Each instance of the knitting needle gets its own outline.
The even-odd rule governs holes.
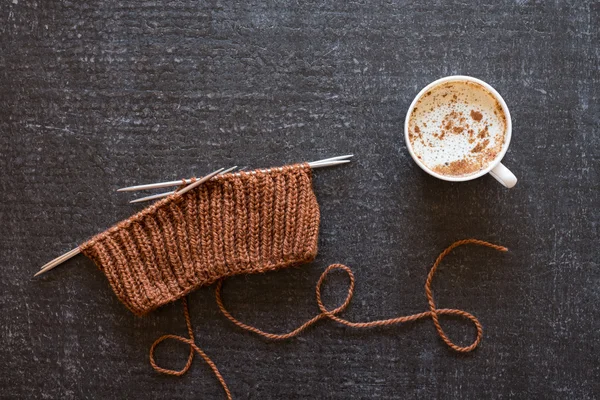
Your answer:
[[[174,181],[171,181],[147,184],[133,186],[117,189],[118,192],[129,191],[149,190],[150,189],[169,187],[174,186],[178,186],[182,184],[184,180],[178,180]],[[352,153],[351,155],[346,155],[329,158],[308,163],[313,168],[318,168],[342,164],[350,161],[346,159],[353,157]],[[185,179],[185,183],[188,184],[192,182],[191,179]],[[342,160],[346,160],[345,162],[333,163],[335,161],[340,161]],[[135,202],[141,201],[143,200],[137,198]],[[147,200],[151,200],[150,198]]]
[[[183,179],[185,180],[180,180],[164,182],[148,184],[139,185],[117,189],[117,192],[130,191],[138,191],[152,189],[157,188],[161,188],[174,186],[178,186],[184,183],[188,184],[192,183],[192,179]],[[233,167],[221,172],[221,175],[231,171],[238,167],[236,166]]]
[[[75,256],[81,252],[79,246],[58,257],[44,265],[34,276],[35,277],[48,271],[52,269],[61,264],[67,260]],[[221,168],[203,177],[197,181],[189,185],[182,189],[179,193],[183,194],[192,189],[196,187],[210,179],[216,175],[224,171],[224,168]]]
[[[352,160],[338,160],[336,161],[330,161],[315,163],[309,163],[309,166],[313,169],[338,165],[348,163]]]
[[[186,185],[193,181],[190,179],[185,179],[185,180],[170,181],[157,183],[139,185],[117,189],[118,192],[127,191],[134,191],[168,187],[181,185],[185,181]],[[328,162],[341,160],[353,157],[353,155],[344,155],[316,161],[309,163],[310,167],[317,168],[342,164],[350,161],[336,163],[330,163]],[[146,200],[150,200],[165,196],[160,196],[156,195],[157,197],[148,196],[147,198],[137,199],[131,202],[137,202]],[[165,195],[172,194],[172,192],[167,193],[160,195]],[[327,164],[320,165],[325,162]]]
[[[78,246],[77,248],[71,250],[58,257],[44,265],[34,276],[35,277],[41,274],[54,268],[60,264],[77,255],[81,252]]]
[[[58,257],[44,265],[34,276],[34,277],[46,272],[54,268],[69,259],[80,253],[79,247],[72,250]],[[350,162],[349,158],[354,157],[351,153],[350,155],[339,156],[320,160],[308,163],[311,168],[318,168],[343,164]],[[187,186],[180,191],[180,194],[183,194],[216,175],[226,173],[236,168],[235,166],[227,170],[220,169]],[[123,188],[119,191],[140,190],[140,186],[146,189],[172,186],[182,184],[182,181],[173,181],[171,182],[164,182],[156,184],[140,185],[128,188]],[[142,198],[132,202],[137,202],[151,199]],[[164,196],[174,193],[173,192],[169,193],[154,196]],[[186,180],[186,183],[191,182],[191,180]],[[163,186],[155,186],[157,185],[165,185]]]
[[[345,155],[317,161],[308,163],[313,169],[343,164],[351,162],[349,160],[345,160],[341,158],[349,158],[354,155]],[[137,203],[154,200],[160,198],[168,196],[176,192],[171,190],[170,192],[166,192],[147,196],[135,199],[129,202],[132,203]],[[160,185],[170,183],[168,182],[163,182],[163,183],[144,185],[140,185],[145,186]],[[224,171],[220,174],[223,174],[230,171],[231,169]],[[179,184],[181,184],[183,180],[179,180]],[[187,182],[192,180],[186,180]]]
[[[137,203],[141,202],[148,201],[168,196],[175,193],[177,191],[169,191],[171,192],[166,192],[148,196],[132,200],[130,203]],[[237,168],[237,166],[228,169],[221,172],[219,175],[225,174]],[[193,181],[190,179],[185,179],[186,183],[190,183]],[[182,184],[183,180],[182,180],[178,183]],[[164,182],[167,183],[169,182]]]
[[[345,155],[333,157],[316,161],[310,162],[309,165],[312,164],[327,162],[329,161],[346,160],[353,157],[353,154],[347,154],[349,155]]]

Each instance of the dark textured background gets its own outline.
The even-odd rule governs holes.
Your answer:
[[[186,333],[180,305],[175,303],[140,319],[122,307],[93,263],[81,255],[37,280],[31,275],[44,263],[141,208],[127,203],[131,195],[114,192],[120,186],[188,176],[232,165],[266,167],[354,152],[352,165],[317,172],[314,185],[322,210],[319,258],[312,264],[275,273],[230,279],[225,286],[226,303],[238,318],[272,331],[288,330],[316,313],[314,285],[326,265],[340,261],[354,268],[358,285],[353,303],[344,316],[354,321],[381,318],[426,310],[423,286],[428,269],[440,250],[459,238],[476,237],[508,245],[508,255],[479,248],[459,249],[443,266],[433,286],[439,306],[462,308],[478,316],[485,328],[482,346],[467,356],[456,355],[440,341],[430,321],[358,332],[325,320],[296,339],[271,343],[235,327],[217,312],[211,288],[197,291],[190,298],[197,342],[216,361],[236,398],[267,399],[300,398],[350,399],[435,398],[565,398],[586,399],[600,397],[600,273],[598,269],[600,136],[599,5],[597,1],[543,2],[513,1],[458,2],[360,1],[241,1],[99,1],[1,0],[0,5],[0,341],[0,396],[4,398],[222,398],[222,388],[199,359],[183,379],[158,375],[148,364],[148,347],[161,333]],[[514,138],[504,161],[520,179],[515,189],[507,190],[489,177],[455,185],[424,174],[408,156],[402,134],[405,111],[419,89],[436,78],[456,73],[474,75],[492,84],[503,95],[513,114]],[[158,351],[160,365],[182,366],[188,349],[170,342]],[[442,322],[455,342],[469,344],[474,335],[471,324],[446,318]],[[346,278],[333,276],[326,291],[329,305],[344,296]]]

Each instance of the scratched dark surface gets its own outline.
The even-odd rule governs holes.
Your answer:
[[[438,306],[464,309],[481,318],[485,339],[474,353],[458,356],[439,339],[430,319],[408,325],[358,331],[324,320],[291,341],[270,342],[237,328],[218,312],[211,288],[200,289],[189,298],[197,343],[213,358],[237,399],[385,399],[408,398],[590,399],[600,397],[600,273],[598,261],[599,232],[600,136],[599,2],[591,1],[547,2],[509,1],[458,2],[360,1],[67,1],[0,1],[0,360],[0,397],[73,399],[122,398],[222,398],[224,393],[207,367],[197,358],[190,372],[181,379],[159,375],[148,364],[148,348],[160,334],[186,332],[180,304],[168,305],[144,318],[134,317],[114,296],[101,272],[82,255],[35,280],[31,275],[44,263],[141,208],[127,203],[131,195],[114,192],[120,186],[189,176],[232,165],[263,167],[350,153],[357,155],[351,165],[316,172],[314,186],[322,211],[319,255],[315,263],[279,272],[231,279],[225,284],[225,301],[233,313],[244,321],[271,331],[287,331],[317,313],[313,288],[325,266],[339,261],[353,267],[357,281],[355,298],[343,317],[360,321],[425,311],[423,284],[431,264],[441,249],[458,239],[475,236],[509,246],[507,255],[480,248],[459,249],[444,262],[433,286]],[[490,177],[455,185],[427,176],[411,161],[401,136],[406,109],[419,89],[434,79],[451,74],[469,74],[489,82],[505,97],[513,116],[513,140],[504,162],[520,179],[514,190],[505,189]],[[186,346],[167,342],[157,353],[159,365],[174,367],[184,365]],[[473,326],[460,320],[441,319],[452,340],[467,345],[474,339]],[[347,279],[340,273],[329,279],[325,298],[330,306],[342,301]]]

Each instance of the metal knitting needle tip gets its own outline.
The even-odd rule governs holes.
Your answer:
[[[184,181],[187,184],[193,183],[191,179],[180,179],[180,180],[161,182],[148,184],[138,185],[117,189],[117,192],[133,191],[137,191],[168,187],[177,186],[181,185]],[[222,173],[226,173],[238,167],[237,166],[222,172]]]
[[[132,191],[147,190],[151,189],[168,187],[181,185],[183,180],[177,180],[175,181],[171,181],[156,183],[139,185],[121,188],[116,190],[118,191],[116,192]],[[190,183],[192,181],[186,180],[186,183]]]
[[[237,167],[238,169],[238,166],[234,166],[232,167],[227,169],[219,173],[219,175],[223,175],[232,171],[236,169]]]
[[[349,155],[345,155],[328,158],[311,162],[308,164],[314,164],[327,162],[331,161],[344,160],[351,158],[355,155],[352,154],[347,154]]]
[[[216,175],[217,175],[224,171],[224,168],[220,168],[220,169],[213,172],[208,175],[207,175],[193,183],[185,187],[178,191],[179,194],[184,194],[203,183],[207,181]],[[229,170],[231,170],[236,167],[233,167]]]
[[[348,163],[352,160],[335,160],[333,161],[328,161],[316,163],[309,163],[309,166],[314,169],[319,168],[332,166],[344,164]]]
[[[80,253],[79,247],[78,247],[58,257],[44,265],[34,276],[35,277],[44,273],[54,268],[69,259],[75,256]]]
[[[153,200],[160,198],[166,197],[175,193],[175,191],[169,191],[171,192],[166,192],[148,196],[132,200],[130,203],[138,203]],[[232,171],[238,167],[234,166],[219,173],[219,175],[222,175]],[[189,181],[191,182],[191,178]],[[179,181],[180,183],[183,181]]]

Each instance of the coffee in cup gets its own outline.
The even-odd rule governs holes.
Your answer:
[[[427,86],[416,98],[408,112],[405,127],[407,143],[412,156],[422,168],[431,174],[445,180],[459,181],[473,179],[489,172],[507,187],[513,187],[517,179],[500,162],[510,141],[511,129],[510,116],[503,100],[490,86],[474,78],[457,76],[442,79]]]

